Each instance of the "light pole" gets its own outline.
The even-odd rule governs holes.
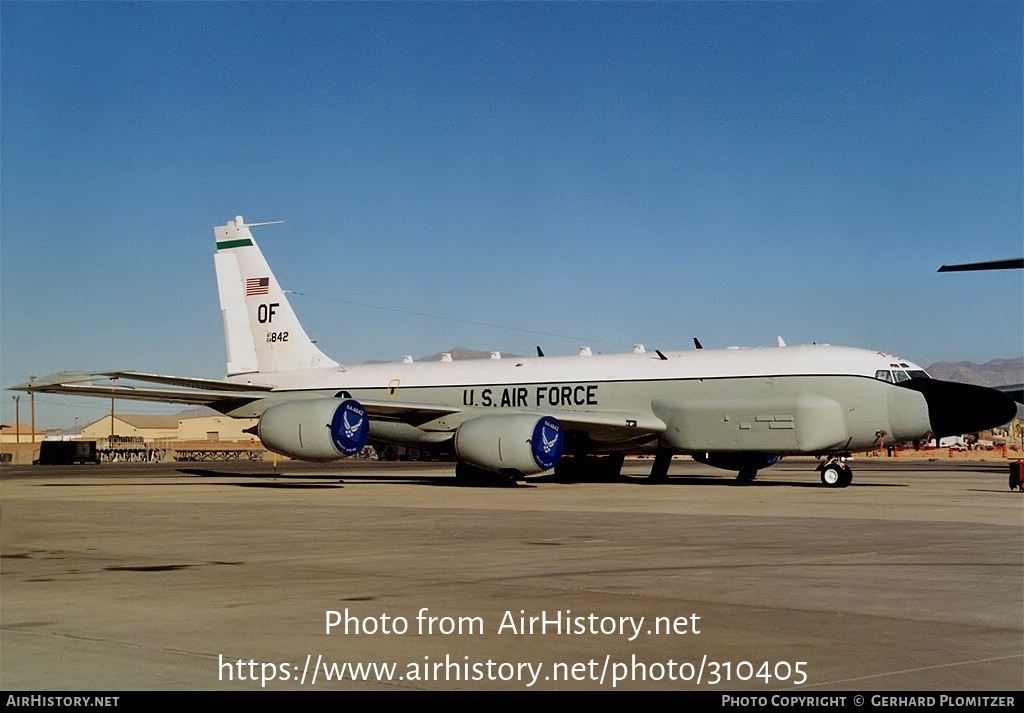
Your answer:
[[[30,428],[31,426],[30,442],[34,444],[35,438],[35,419],[34,396],[34,390],[30,387],[36,377],[30,374],[29,378],[30,388],[29,393],[30,397],[30,407],[31,419]]]
[[[16,395],[12,397],[15,403],[15,423],[16,443],[20,443],[20,427],[19,404],[20,396]]]
[[[111,401],[110,424],[111,429],[110,434],[111,441],[113,440],[115,433],[115,410],[114,412],[115,404],[115,398],[114,394],[116,389],[116,377],[111,380]]]

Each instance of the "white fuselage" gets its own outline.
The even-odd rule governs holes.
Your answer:
[[[457,406],[460,412],[432,418],[425,415],[416,429],[378,424],[375,432],[392,440],[420,443],[436,442],[460,423],[483,413],[522,412],[551,415],[571,422],[574,414],[633,414],[628,421],[657,430],[657,443],[676,452],[721,451],[795,453],[845,451],[879,445],[879,441],[922,439],[928,431],[927,409],[922,396],[876,378],[877,372],[895,369],[921,370],[916,365],[880,352],[828,345],[556,357],[528,357],[372,364],[235,376],[232,380],[274,385],[263,407],[280,399],[350,396],[362,401]],[[628,449],[630,445],[621,428],[610,430],[601,446]],[[244,407],[234,415],[259,416]],[[602,440],[602,434],[590,429],[591,440]]]

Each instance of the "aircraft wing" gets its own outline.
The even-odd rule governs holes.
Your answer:
[[[993,387],[990,387],[994,389],[1010,395],[1018,403],[1024,404],[1024,384],[1014,384],[1010,385],[1006,385]]]
[[[421,423],[441,416],[462,412],[463,408],[449,405],[388,400],[373,400],[357,399],[371,417],[384,420],[402,421],[412,423]]]
[[[154,383],[200,389],[206,389],[220,391],[237,391],[242,392],[265,391],[271,391],[274,387],[270,385],[251,384],[220,380],[152,374],[133,371],[114,371],[101,373],[94,375],[114,379],[125,379],[150,383]]]
[[[604,412],[568,412],[555,415],[568,431],[582,431],[595,441],[609,442],[634,441],[664,432],[668,428],[663,420],[652,414],[641,415],[622,412],[608,411]]]
[[[1024,269],[1024,258],[1017,258],[1013,259],[997,260],[964,264],[942,265],[937,272],[971,271],[986,270],[1020,269]]]
[[[483,407],[470,407],[382,400],[360,400],[360,403],[373,420],[405,423],[427,432],[441,432],[452,431],[464,422],[483,416],[510,416],[527,414],[539,417],[554,416],[570,432],[584,433],[592,440],[605,443],[639,440],[662,432],[668,428],[663,421],[651,413],[645,414],[609,411],[596,412],[584,411],[556,411],[548,412],[514,409],[498,409]]]
[[[127,371],[110,372],[59,372],[32,382],[27,382],[11,387],[10,390],[31,392],[113,398],[164,403],[176,403],[209,406],[220,411],[228,411],[248,403],[264,398],[271,387],[262,385],[240,384],[228,381],[169,376]],[[160,388],[130,383],[115,383],[113,379],[182,388]]]
[[[109,371],[105,372],[61,372],[9,388],[18,391],[123,399],[153,402],[204,405],[226,413],[268,397],[274,388],[268,385],[242,384],[230,381],[145,373],[133,371]],[[464,422],[483,416],[508,416],[526,413],[540,417],[555,416],[568,431],[585,434],[591,440],[604,443],[640,440],[666,430],[665,422],[650,413],[567,411],[547,412],[397,401],[396,400],[359,400],[373,420],[404,423],[427,432],[451,432]]]

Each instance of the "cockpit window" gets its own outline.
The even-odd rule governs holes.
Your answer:
[[[905,371],[894,369],[893,371],[883,370],[877,370],[875,374],[876,379],[892,383],[899,383],[915,379],[930,379],[931,377],[923,370],[915,370]]]

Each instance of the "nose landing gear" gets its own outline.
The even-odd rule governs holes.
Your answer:
[[[834,456],[829,458],[818,467],[822,484],[827,487],[834,488],[843,488],[849,486],[852,481],[852,471],[845,461],[847,457],[843,456],[838,457]]]

